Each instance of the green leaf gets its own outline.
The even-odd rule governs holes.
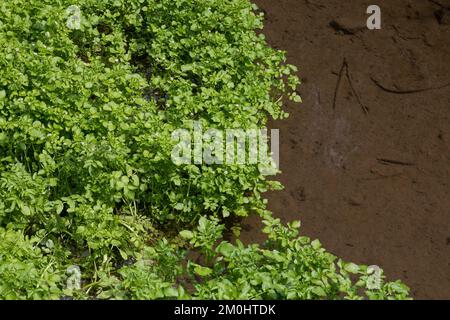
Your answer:
[[[234,251],[235,247],[231,244],[227,242],[222,242],[218,247],[217,249],[219,253],[226,257],[229,257]]]
[[[56,208],[56,212],[58,215],[62,213],[60,212],[62,212],[64,208],[64,204],[60,201],[58,201]]]
[[[192,232],[188,230],[184,230],[180,232],[180,236],[185,239],[192,239],[194,236],[193,232]]]
[[[200,217],[199,221],[199,225],[198,229],[201,233],[202,232],[206,231],[206,226],[207,228],[208,221],[206,217],[202,216],[203,217]]]
[[[355,274],[359,272],[360,269],[358,265],[353,263],[347,263],[344,268],[347,272]]]
[[[301,222],[299,221],[293,221],[291,224],[292,228],[296,229],[300,228],[301,224]]]
[[[31,215],[31,209],[27,206],[22,206],[21,210],[23,214],[27,216]]]
[[[200,276],[205,277],[211,274],[212,272],[213,271],[209,268],[197,265],[194,269],[195,273],[199,275]]]
[[[122,250],[119,249],[119,252],[121,256],[124,260],[128,260],[128,256],[126,252]]]
[[[174,207],[175,210],[179,210],[180,211],[184,209],[184,204],[182,203],[177,203]]]
[[[315,249],[316,249],[316,250],[321,248],[322,245],[321,244],[319,240],[314,240],[311,242],[311,246]]]
[[[172,287],[169,287],[165,289],[164,292],[165,297],[178,297],[178,290]]]
[[[181,66],[181,71],[184,72],[185,72],[193,70],[193,65],[188,64],[186,65]]]
[[[316,287],[318,286],[314,287],[313,286],[312,292],[318,296],[322,297],[326,297],[327,295],[325,291],[322,287]]]

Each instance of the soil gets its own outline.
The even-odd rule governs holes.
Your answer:
[[[290,114],[290,119],[272,122],[271,127],[280,129],[281,150],[280,154],[282,174],[276,178],[285,185],[285,191],[268,193],[269,208],[285,221],[302,219],[302,234],[319,239],[329,251],[348,261],[382,266],[389,280],[400,279],[408,285],[415,299],[450,299],[450,25],[443,16],[449,13],[450,0],[400,0],[378,1],[382,14],[382,30],[368,30],[366,8],[375,1],[307,0],[254,0],[266,14],[264,33],[271,46],[288,51],[288,62],[297,65],[304,82],[299,91],[304,101],[302,105],[287,104],[286,109]],[[246,220],[245,241],[262,241],[258,220],[252,217]]]

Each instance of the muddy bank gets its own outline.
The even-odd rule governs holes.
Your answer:
[[[415,298],[450,299],[450,27],[439,14],[450,1],[384,1],[382,5],[382,30],[372,31],[365,28],[367,16],[365,12],[370,1],[304,0],[255,0],[267,14],[265,35],[272,46],[288,51],[289,62],[298,66],[304,83],[299,90],[305,102],[300,106],[286,105],[290,119],[272,123],[272,127],[281,129],[281,168],[283,172],[278,178],[286,187],[284,191],[268,194],[270,209],[285,220],[301,219],[304,234],[321,240],[327,249],[346,260],[382,266],[390,279],[399,278],[409,285]],[[244,236],[247,240],[261,240],[256,222],[249,218]]]

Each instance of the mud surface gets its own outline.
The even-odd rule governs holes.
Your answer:
[[[450,25],[443,16],[450,1],[402,0],[376,1],[382,9],[382,30],[369,31],[366,27],[366,8],[375,1],[307,0],[254,0],[267,13],[264,33],[272,46],[287,51],[289,62],[298,66],[304,82],[300,90],[304,102],[301,106],[287,105],[286,110],[290,112],[290,119],[272,123],[272,127],[281,129],[281,168],[283,172],[278,178],[285,186],[285,191],[268,194],[270,209],[285,221],[302,219],[302,234],[320,239],[327,249],[346,260],[383,267],[389,279],[402,279],[412,290],[413,297],[421,299],[450,299]],[[246,222],[250,229],[244,232],[244,239],[260,241],[259,226],[253,218]]]

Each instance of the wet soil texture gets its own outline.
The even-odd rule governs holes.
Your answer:
[[[319,239],[328,250],[348,261],[382,266],[389,279],[402,279],[410,288],[416,299],[450,299],[450,9],[450,1],[404,0],[375,1],[307,0],[253,0],[266,13],[265,34],[270,45],[288,52],[288,62],[297,65],[304,82],[299,91],[304,101],[300,106],[288,103],[285,108],[290,114],[290,119],[272,122],[271,127],[280,129],[281,150],[280,154],[282,174],[276,178],[286,186],[284,191],[267,194],[270,209],[285,221],[302,219],[302,234]],[[381,30],[369,30],[366,26],[368,5],[380,5],[382,22]],[[248,241],[262,241],[258,223],[251,217],[243,236]]]

